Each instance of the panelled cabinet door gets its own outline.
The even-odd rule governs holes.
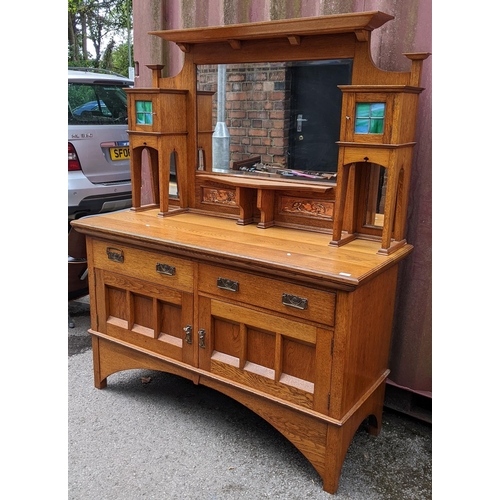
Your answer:
[[[192,338],[193,294],[106,270],[96,269],[96,296],[98,324],[98,331],[117,339],[185,363],[194,364],[195,353]]]
[[[278,398],[324,413],[328,411],[329,387],[331,368],[331,350],[333,331],[292,319],[277,316],[258,310],[200,295],[199,302],[199,330],[197,334],[197,343],[199,350],[199,367],[209,372]]]

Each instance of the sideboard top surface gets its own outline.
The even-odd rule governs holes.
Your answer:
[[[331,235],[281,227],[259,228],[254,224],[243,226],[236,224],[235,220],[180,211],[166,217],[158,217],[157,208],[141,211],[122,211],[76,220],[72,224],[80,231],[86,234],[148,249],[165,251],[182,256],[257,272],[265,272],[280,276],[292,276],[297,280],[349,291],[353,290],[401,260],[411,252],[413,247],[408,244],[388,256],[377,254],[379,242],[359,239],[341,247],[329,246]]]

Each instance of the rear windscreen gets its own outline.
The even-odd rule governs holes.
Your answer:
[[[110,84],[80,83],[68,83],[68,124],[127,124],[127,97],[122,87],[117,85]]]

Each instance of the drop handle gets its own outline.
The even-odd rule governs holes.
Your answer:
[[[183,329],[185,333],[185,342],[188,344],[192,344],[192,326],[190,325],[185,326]]]
[[[159,261],[156,265],[156,272],[163,275],[171,276],[175,276],[176,272],[176,270],[175,266],[171,266],[165,263],[160,263]]]
[[[288,307],[303,310],[307,310],[308,306],[308,298],[303,298],[292,294],[284,293],[282,295],[282,304]]]
[[[205,349],[205,337],[206,333],[204,329],[200,329],[198,332],[199,338],[199,347]]]
[[[109,260],[119,263],[123,263],[124,261],[124,254],[122,250],[118,248],[111,247],[107,247],[106,249],[106,253]]]
[[[233,292],[238,292],[239,290],[239,282],[230,279],[219,277],[217,279],[217,287],[221,289]]]

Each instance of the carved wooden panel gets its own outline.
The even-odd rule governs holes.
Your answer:
[[[236,206],[236,194],[235,190],[219,188],[210,187],[202,186],[202,202],[205,203],[217,204],[232,205]]]
[[[334,202],[331,200],[323,200],[311,198],[305,198],[286,196],[282,196],[281,199],[280,211],[283,213],[289,213],[301,216],[305,216],[329,219],[332,219],[333,215]]]

